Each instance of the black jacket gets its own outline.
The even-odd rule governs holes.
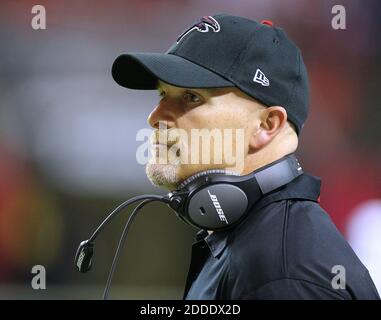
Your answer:
[[[184,299],[379,299],[377,291],[366,269],[343,237],[336,228],[328,215],[317,202],[320,192],[320,179],[303,174],[285,187],[264,197],[254,205],[244,220],[235,228],[225,231],[215,232],[210,235],[204,229],[197,233],[197,242],[192,245],[192,258],[184,295]]]

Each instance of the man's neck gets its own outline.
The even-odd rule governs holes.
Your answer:
[[[280,159],[288,154],[293,152],[290,150],[273,150],[275,151],[268,153],[270,152],[257,153],[250,155],[245,161],[244,169],[241,175],[246,175],[268,164]]]

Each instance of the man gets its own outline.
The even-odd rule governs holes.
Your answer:
[[[308,83],[307,74],[300,51],[282,29],[275,27],[269,20],[259,23],[243,18],[226,15],[205,16],[183,32],[166,54],[134,53],[122,55],[114,62],[112,73],[114,78],[120,85],[135,89],[158,89],[161,97],[160,102],[150,115],[148,121],[155,130],[153,140],[155,155],[146,168],[148,178],[155,184],[173,190],[186,179],[199,172],[212,169],[229,170],[237,174],[246,175],[292,153],[297,149],[299,136],[308,113]],[[320,191],[320,179],[303,173],[284,187],[262,197],[250,210],[245,219],[233,228],[221,231],[200,230],[192,250],[192,257],[184,295],[185,299],[379,299],[378,294],[367,271],[318,203]],[[242,164],[237,158],[234,164],[225,160],[216,161],[215,151],[226,151],[220,146],[214,145],[207,150],[212,155],[209,163],[191,163],[177,159],[178,153],[188,156],[200,150],[198,145],[191,147],[188,139],[160,139],[160,131],[171,132],[177,128],[190,135],[193,129],[243,129],[243,139],[233,139],[231,148],[242,141]],[[177,141],[182,147],[172,150],[172,146]],[[163,121],[166,125],[165,130],[160,126]]]

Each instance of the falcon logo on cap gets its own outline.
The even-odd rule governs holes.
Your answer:
[[[211,16],[204,16],[197,22],[192,26],[187,29],[177,38],[176,42],[178,43],[188,34],[194,30],[196,30],[200,32],[209,32],[210,29],[214,32],[219,32],[220,30],[220,26],[218,22]]]

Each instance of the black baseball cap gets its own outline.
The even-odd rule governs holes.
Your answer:
[[[309,94],[308,77],[300,50],[287,36],[283,29],[274,26],[272,22],[265,20],[260,23],[241,17],[222,14],[213,16],[205,16],[195,22],[180,35],[172,46],[164,53],[128,53],[120,55],[114,62],[112,68],[112,76],[117,83],[127,88],[148,90],[157,88],[158,79],[175,86],[193,88],[236,87],[267,106],[279,105],[287,110],[288,120],[294,124],[299,135],[308,114]]]

